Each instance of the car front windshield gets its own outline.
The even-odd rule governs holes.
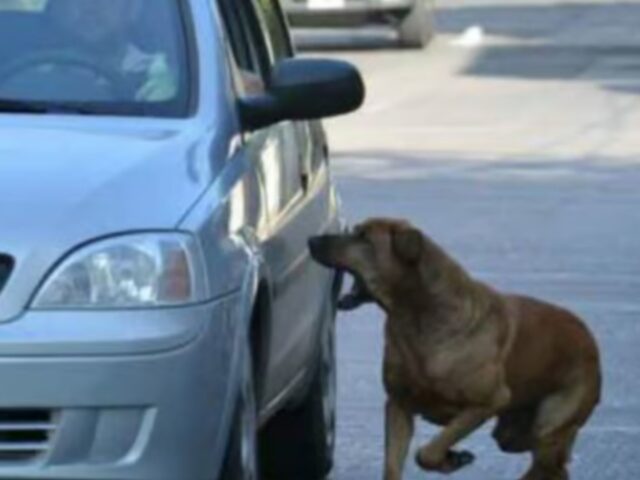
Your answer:
[[[81,113],[86,114],[164,116],[179,117],[187,115],[190,93],[189,70],[186,33],[182,16],[181,0],[0,0],[0,112],[51,113]]]

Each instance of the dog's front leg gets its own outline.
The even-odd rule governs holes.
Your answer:
[[[474,458],[472,453],[464,451],[458,452],[451,450],[456,444],[477,429],[496,413],[492,410],[479,408],[467,410],[459,415],[449,424],[428,444],[420,448],[416,455],[416,461],[420,467],[426,470],[450,473],[466,466],[473,462]]]
[[[386,404],[385,447],[385,471],[384,480],[401,480],[404,466],[408,452],[409,446],[414,430],[414,421],[413,414],[391,399],[389,399]]]

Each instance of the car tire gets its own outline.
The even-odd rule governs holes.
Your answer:
[[[431,0],[416,0],[415,4],[411,8],[407,14],[401,19],[398,28],[399,42],[401,47],[420,49],[426,47],[433,38],[435,31],[434,9]]]
[[[333,457],[335,446],[337,372],[335,334],[335,309],[333,308],[323,325],[319,357],[308,392],[302,402],[293,409],[280,412],[269,422],[261,436],[261,462],[267,479],[290,480],[320,480],[325,478],[333,467]]]
[[[257,409],[250,351],[246,346],[243,360],[241,384],[235,407],[233,421],[226,455],[220,480],[259,480],[260,476],[259,471],[257,434]]]

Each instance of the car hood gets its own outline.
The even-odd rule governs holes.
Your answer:
[[[24,281],[40,281],[43,274],[69,250],[96,238],[125,232],[174,228],[212,179],[205,149],[201,149],[202,136],[183,128],[150,128],[110,129],[67,125],[62,128],[0,125],[0,253],[7,253],[16,259],[16,274],[21,273]],[[7,308],[9,289],[14,282],[10,281],[4,292],[0,293],[0,320],[14,309]]]

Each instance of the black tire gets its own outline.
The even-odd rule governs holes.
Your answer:
[[[241,381],[241,386],[235,408],[234,417],[225,459],[220,480],[260,480],[259,470],[257,438],[257,411],[251,357],[247,346],[243,364],[243,377]]]
[[[321,336],[321,345],[319,357],[309,391],[301,404],[294,409],[281,412],[270,421],[261,435],[260,451],[262,464],[267,480],[320,480],[325,478],[333,467],[333,457],[335,446],[336,408],[336,380],[335,311],[332,311],[324,324]]]
[[[416,0],[413,6],[406,15],[402,18],[398,27],[399,41],[401,47],[408,48],[422,49],[428,45],[432,39],[435,33],[435,29],[434,8],[431,0]]]

